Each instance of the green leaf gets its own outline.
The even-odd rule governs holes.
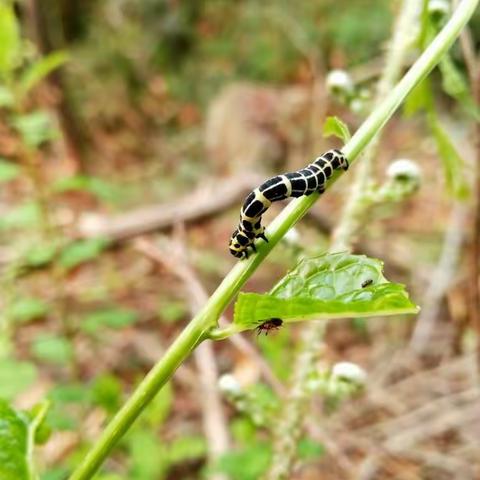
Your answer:
[[[0,183],[8,182],[18,177],[21,171],[18,165],[0,158]]]
[[[23,262],[25,266],[36,268],[47,265],[53,260],[56,255],[58,251],[58,245],[54,242],[48,244],[46,243],[41,243],[33,246],[27,249],[22,255]]]
[[[67,53],[63,51],[58,51],[49,54],[30,65],[23,73],[19,81],[19,86],[21,94],[25,95],[28,91],[34,87],[43,79],[56,69],[65,63],[68,59]]]
[[[433,95],[431,89],[431,83],[429,78],[426,78],[417,85],[413,90],[407,97],[404,104],[403,111],[404,115],[408,118],[412,116],[420,111],[424,110],[428,110],[432,105],[433,99]]]
[[[326,451],[324,445],[309,439],[305,438],[300,440],[297,449],[298,456],[303,460],[317,460],[325,455]]]
[[[256,480],[262,477],[269,465],[271,457],[271,445],[264,442],[256,442],[246,447],[229,452],[220,457],[217,468],[220,472],[227,474],[233,480]]]
[[[464,174],[464,162],[451,141],[447,134],[434,114],[428,116],[430,126],[436,143],[438,152],[442,163],[447,188],[449,193],[458,199],[466,199],[470,194],[470,190]]]
[[[152,479],[157,478],[163,478],[168,466],[165,456],[164,446],[162,446],[158,438],[153,431],[136,429],[129,434],[128,441],[132,465],[128,475],[132,480]]]
[[[0,219],[0,230],[17,229],[33,227],[38,225],[41,217],[40,213],[40,209],[37,203],[33,202],[27,202],[13,209],[1,218]]]
[[[94,333],[99,329],[103,327],[107,327],[115,329],[120,329],[130,325],[136,322],[138,318],[138,314],[134,311],[126,309],[116,308],[110,308],[112,309],[99,310],[88,315],[82,323],[81,326],[84,331],[88,333]]]
[[[29,447],[29,424],[27,415],[16,411],[7,404],[4,400],[0,400],[0,478],[3,480],[31,480],[30,470]]]
[[[90,391],[86,389],[84,384],[80,383],[70,383],[66,384],[59,384],[52,388],[52,389],[49,393],[49,399],[51,399],[53,403],[57,405],[72,404],[84,404],[90,400]]]
[[[206,453],[206,443],[204,437],[189,435],[180,437],[171,442],[168,449],[168,459],[171,464],[180,464],[189,461],[201,459]]]
[[[331,116],[326,119],[323,128],[323,137],[335,136],[341,139],[345,143],[350,140],[351,136],[347,125],[341,120],[335,116]]]
[[[16,116],[12,121],[13,126],[15,127],[20,134],[24,143],[31,148],[38,148],[45,142],[56,139],[58,135],[58,130],[54,127],[51,116],[48,112],[39,110],[26,114]]]
[[[103,252],[108,245],[108,241],[103,238],[93,238],[91,239],[80,240],[73,242],[62,250],[59,259],[59,264],[63,267],[68,270],[88,261],[94,260],[96,258]]]
[[[6,86],[2,85],[0,85],[0,108],[11,107],[13,106],[15,102],[15,98],[12,92]]]
[[[2,399],[11,400],[31,386],[37,380],[37,369],[32,363],[24,362],[20,362],[8,359],[2,359],[0,362],[0,398]]]
[[[12,5],[8,2],[2,1],[0,4],[0,75],[11,73],[15,67],[16,67],[20,57],[20,47],[21,43],[19,27]]]
[[[107,374],[105,374],[95,378],[92,388],[92,398],[94,403],[104,408],[108,413],[112,414],[116,412],[120,405],[122,397],[122,389],[121,384],[115,376]]]
[[[66,480],[70,471],[69,467],[64,466],[60,466],[58,467],[50,468],[48,472],[43,472],[41,475],[41,480]],[[101,479],[100,476],[98,480],[106,480],[102,477]]]
[[[382,273],[383,263],[379,260],[360,255],[353,255],[346,253],[334,253],[301,260],[295,269],[287,274],[268,294],[241,293],[235,306],[234,322],[240,330],[253,329],[272,317],[278,317],[287,322],[309,319],[323,319],[393,315],[418,312],[418,308],[410,301],[403,285],[388,282]],[[370,282],[368,287],[361,287],[366,281]]]
[[[7,315],[15,321],[15,322],[24,323],[44,317],[49,312],[49,306],[43,301],[41,299],[29,297],[24,297],[16,300],[10,305],[7,311]]]
[[[476,104],[472,96],[467,82],[462,72],[458,69],[450,55],[445,55],[439,66],[442,76],[442,86],[444,91],[453,98],[458,101],[463,108],[478,121],[480,121],[480,109]]]
[[[43,334],[36,338],[33,344],[33,352],[39,359],[50,363],[62,365],[70,362],[73,356],[73,350],[72,346],[67,339],[57,336],[49,334]]]
[[[81,175],[77,175],[60,179],[53,184],[53,191],[59,193],[73,191],[87,192],[95,196],[99,199],[107,203],[116,204],[122,197],[122,191],[118,186],[96,177]]]

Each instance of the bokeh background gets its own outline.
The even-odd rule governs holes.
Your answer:
[[[18,409],[29,410],[48,399],[50,405],[35,454],[41,480],[64,480],[108,421],[200,305],[236,262],[226,248],[245,194],[271,174],[298,169],[329,148],[342,146],[340,140],[322,136],[324,118],[336,114],[355,132],[369,111],[399,3],[388,0],[265,0],[26,0],[13,2],[18,42],[0,41],[0,272],[1,276],[0,397]],[[319,372],[343,360],[359,364],[369,376],[362,388],[334,390],[315,395],[304,438],[299,445],[294,479],[480,479],[479,314],[472,290],[479,289],[474,250],[479,235],[476,175],[480,132],[475,130],[475,88],[480,92],[480,67],[472,71],[468,51],[478,57],[480,15],[477,11],[465,44],[456,44],[449,58],[463,89],[455,98],[445,84],[445,71],[436,70],[430,79],[439,120],[454,154],[442,152],[424,114],[400,111],[387,126],[375,162],[375,181],[382,183],[389,165],[397,158],[411,159],[422,169],[420,188],[404,202],[375,207],[355,241],[355,251],[384,260],[387,278],[405,284],[422,313],[414,317],[343,320],[332,323],[327,331]],[[302,326],[296,324],[261,337],[253,332],[215,345],[183,365],[107,460],[98,480],[259,479],[269,464],[272,430],[288,384]],[[329,235],[338,222],[354,173],[345,174],[263,264],[245,287],[250,291],[267,291],[303,255],[319,254],[328,248]],[[348,74],[348,98],[327,80],[333,69]],[[285,205],[275,204],[266,215],[267,223]],[[413,48],[405,69],[419,52]]]

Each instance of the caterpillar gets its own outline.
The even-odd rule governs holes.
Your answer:
[[[261,224],[262,216],[273,203],[291,197],[299,197],[317,192],[321,194],[325,191],[326,181],[332,174],[334,170],[340,169],[347,170],[349,166],[348,160],[341,151],[335,149],[326,152],[304,168],[298,171],[275,176],[267,180],[246,197],[240,212],[240,221],[238,226],[232,234],[229,245],[230,253],[237,258],[249,257],[249,248],[256,252],[255,239],[261,238],[268,242],[267,238],[264,233],[264,228]]]

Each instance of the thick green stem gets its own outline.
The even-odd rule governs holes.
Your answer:
[[[238,262],[225,278],[199,314],[190,323],[170,347],[164,356],[147,375],[124,406],[116,415],[78,468],[73,473],[69,480],[87,480],[93,476],[118,441],[126,432],[137,417],[198,343],[205,337],[208,330],[216,326],[219,316],[264,259],[284,235],[305,213],[317,199],[318,194],[293,200],[271,224],[267,231],[269,243],[259,241],[258,252],[247,260]],[[431,71],[458,36],[461,30],[470,18],[479,0],[463,0],[451,19],[405,76],[368,118],[343,149],[351,165],[363,149],[375,136],[414,87]],[[338,174],[331,179],[331,183],[338,178]]]

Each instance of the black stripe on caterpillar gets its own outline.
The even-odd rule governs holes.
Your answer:
[[[267,180],[246,197],[240,212],[240,221],[237,228],[232,234],[229,245],[229,249],[232,255],[238,258],[248,257],[250,246],[256,252],[255,238],[262,238],[267,241],[261,221],[263,215],[273,202],[279,201],[291,197],[299,197],[317,192],[321,194],[325,191],[326,181],[332,174],[334,170],[340,169],[347,170],[349,165],[348,160],[340,150],[329,150],[306,167],[298,171],[275,176]]]

